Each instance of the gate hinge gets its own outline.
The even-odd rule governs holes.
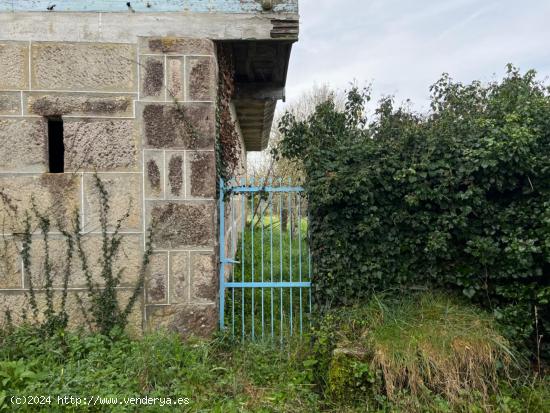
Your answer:
[[[239,263],[241,262],[237,261],[230,259],[222,259],[221,262],[223,264],[241,264]]]

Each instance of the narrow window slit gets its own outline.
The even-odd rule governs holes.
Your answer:
[[[47,119],[48,123],[48,141],[49,163],[49,173],[64,173],[64,132],[63,121],[61,117],[53,117]]]

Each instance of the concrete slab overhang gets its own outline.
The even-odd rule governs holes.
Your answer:
[[[277,100],[285,100],[285,87],[289,60],[293,43],[297,37],[298,21],[294,22],[295,31],[288,38],[259,41],[245,41],[229,42],[233,52],[235,75],[235,94],[233,98],[239,123],[247,151],[261,151],[267,147],[274,116]]]

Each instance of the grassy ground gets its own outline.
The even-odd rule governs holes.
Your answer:
[[[307,371],[303,371],[300,347],[294,346],[284,349],[266,345],[253,344],[233,346],[229,341],[222,340],[182,342],[177,336],[166,333],[150,335],[140,340],[121,337],[113,343],[104,337],[67,334],[46,340],[39,339],[30,331],[21,330],[3,341],[0,351],[0,410],[13,411],[52,411],[161,412],[168,411],[201,412],[311,412],[317,410],[319,396],[314,392]],[[12,394],[27,395],[51,395],[55,402],[58,396],[71,395],[81,397],[100,396],[104,398],[115,397],[120,401],[124,397],[188,397],[190,404],[171,409],[159,406],[139,407],[122,406],[84,406],[65,408],[54,405],[38,409],[32,405],[18,409],[8,401]],[[7,398],[2,402],[2,395]]]
[[[339,358],[329,360],[333,373],[322,373],[319,367],[325,362],[316,347],[310,345],[309,339],[281,346],[264,343],[236,343],[224,338],[202,341],[183,342],[175,335],[164,333],[149,335],[139,340],[121,336],[113,342],[103,336],[65,333],[49,339],[41,339],[31,330],[22,329],[0,339],[0,411],[55,412],[65,411],[114,412],[275,412],[285,413],[344,412],[354,413],[365,412],[523,412],[542,413],[550,411],[550,381],[525,378],[513,380],[502,376],[496,382],[496,388],[485,397],[479,393],[459,393],[458,400],[451,401],[440,391],[424,392],[421,398],[405,386],[391,397],[379,385],[376,373],[370,375],[372,364],[356,361],[344,365]],[[113,405],[57,406],[57,396],[116,398],[118,402],[130,397],[189,398],[189,404],[175,407]],[[14,406],[10,401],[11,395],[30,396],[51,396],[53,401],[50,406]],[[338,377],[343,378],[338,392],[326,385],[338,383]],[[412,345],[417,338],[402,338],[400,346],[407,342]],[[378,345],[386,343],[383,338]]]
[[[182,342],[176,335],[160,332],[138,340],[119,335],[114,341],[98,335],[63,333],[51,338],[41,338],[31,329],[20,329],[10,334],[0,333],[0,411],[45,411],[160,412],[171,411],[194,412],[278,412],[282,413],[347,412],[351,413],[368,412],[550,412],[550,381],[502,374],[502,361],[506,362],[506,352],[498,351],[500,338],[487,323],[491,320],[471,309],[460,307],[447,309],[450,316],[443,316],[441,303],[429,306],[418,301],[418,311],[410,311],[411,306],[385,300],[381,311],[376,302],[328,315],[315,333],[316,341],[310,336],[283,344],[260,342],[237,342],[224,336],[210,340]],[[189,398],[189,404],[176,407],[111,405],[59,407],[55,405],[57,396],[81,397],[134,397]],[[435,379],[443,374],[453,377],[445,368],[456,360],[483,360],[481,366],[457,364],[463,372],[483,378],[489,387],[485,395],[478,384],[453,390],[455,401],[446,393],[444,384]],[[49,406],[13,406],[9,398],[14,395],[51,395],[54,403]],[[394,374],[396,380],[393,394],[382,384],[389,374]],[[458,341],[466,352],[457,355],[450,351]],[[412,391],[412,373],[416,371],[419,389]],[[433,380],[427,374],[426,364],[433,365]],[[350,352],[334,352],[335,347],[355,350]],[[406,372],[398,381],[395,372]],[[419,349],[431,349],[421,356]],[[488,352],[486,343],[494,343]],[[385,362],[376,356],[383,353]],[[367,323],[373,329],[365,330]]]

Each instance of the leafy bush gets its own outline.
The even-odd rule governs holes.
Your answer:
[[[33,370],[33,363],[28,363],[21,359],[16,361],[0,361],[0,407],[2,405],[2,392],[6,392],[3,395],[5,397],[8,391],[14,391],[23,390],[35,381],[39,381],[39,378]]]
[[[349,94],[344,111],[339,111],[330,100],[318,106],[315,112],[303,122],[286,113],[280,125],[283,138],[278,150],[281,155],[301,162],[306,174],[306,190],[308,194],[314,263],[315,302],[322,308],[348,303],[370,296],[372,292],[402,287],[435,286],[458,290],[473,301],[492,309],[518,344],[527,339],[538,350],[549,342],[540,340],[550,334],[550,93],[548,86],[537,81],[534,70],[523,74],[509,65],[507,76],[500,82],[463,84],[454,82],[446,75],[432,86],[431,112],[423,116],[405,107],[395,108],[391,98],[383,98],[370,123],[364,114],[368,95],[354,88]]]

